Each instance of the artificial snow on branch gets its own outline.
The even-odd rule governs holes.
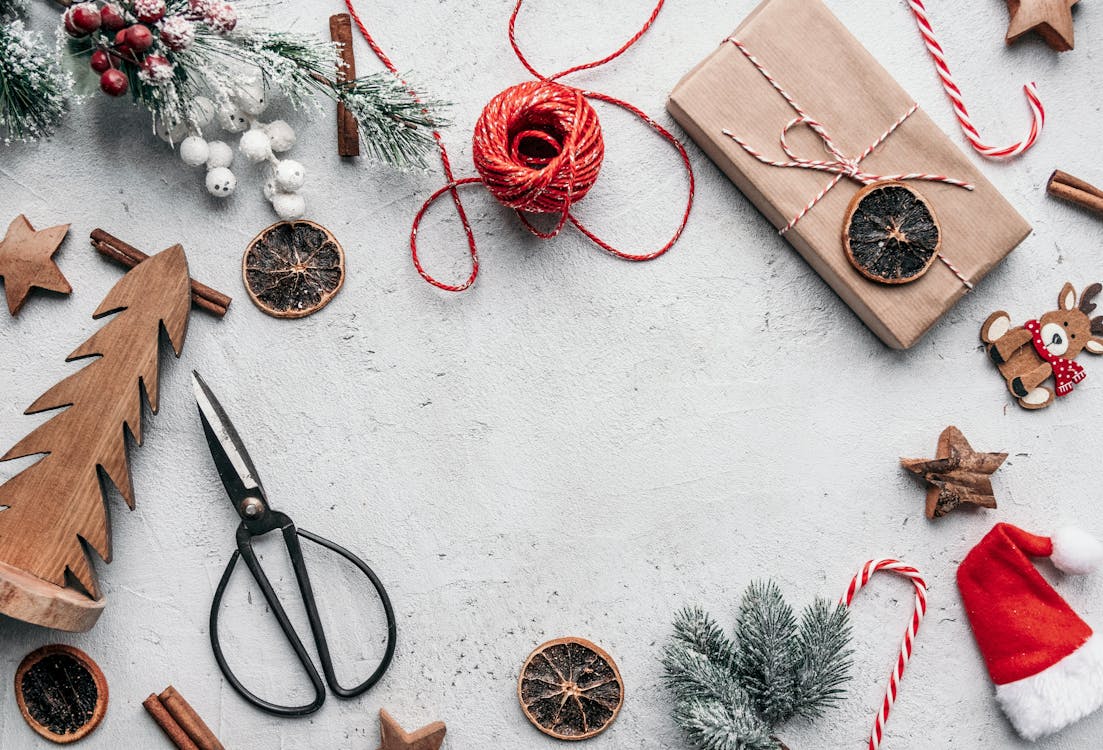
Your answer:
[[[673,636],[664,652],[665,681],[674,698],[673,717],[686,736],[699,750],[777,750],[783,746],[773,734],[777,727],[795,718],[813,719],[839,700],[850,669],[850,629],[846,607],[821,599],[806,607],[799,621],[773,582],[761,582],[750,585],[744,594],[737,617],[734,638],[729,638],[711,616],[697,608],[683,610],[675,619]]]
[[[27,30],[17,15],[26,9],[22,0],[0,0],[0,141],[31,141],[50,135],[66,111],[72,86],[72,79],[60,69],[52,45],[47,45],[39,34]]]
[[[433,131],[445,124],[438,113],[445,105],[418,92],[389,71],[341,83],[338,74],[343,65],[337,45],[318,37],[290,32],[243,27],[233,4],[219,0],[90,0],[70,6],[63,17],[71,51],[99,75],[99,88],[111,97],[128,95],[151,112],[156,133],[166,141],[181,145],[180,156],[187,165],[207,167],[206,187],[213,196],[225,198],[234,192],[238,180],[230,168],[234,152],[220,140],[206,141],[203,130],[216,123],[225,132],[242,133],[239,149],[249,161],[270,164],[264,192],[281,218],[299,218],[306,206],[298,192],[306,176],[300,163],[274,156],[293,147],[295,133],[285,121],[259,122],[272,91],[282,93],[294,108],[319,107],[326,99],[342,104],[355,116],[367,153],[387,164],[402,168],[426,168],[426,154],[434,146]]]

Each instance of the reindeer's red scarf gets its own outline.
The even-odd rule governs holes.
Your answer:
[[[1055,378],[1057,396],[1065,396],[1072,392],[1076,384],[1082,381],[1087,376],[1084,368],[1073,360],[1051,354],[1047,349],[1041,337],[1041,325],[1038,320],[1030,320],[1023,325],[1032,335],[1033,345],[1038,355],[1051,365]]]

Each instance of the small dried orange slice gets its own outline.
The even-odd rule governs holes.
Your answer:
[[[67,744],[81,739],[97,727],[105,716],[108,700],[108,690],[106,680],[98,665],[83,651],[67,645],[56,644],[43,647],[26,656],[16,671],[15,686],[17,703],[24,718],[34,731],[45,738],[59,744]]]
[[[917,280],[927,271],[937,256],[941,245],[941,230],[933,211],[920,194],[902,182],[882,181],[863,187],[851,201],[844,223],[843,239],[848,258],[858,271],[871,280],[887,284],[902,284]]]
[[[561,638],[541,645],[530,655],[521,672],[518,685],[519,700],[526,717],[543,733],[557,739],[573,741],[591,738],[606,730],[616,718],[623,703],[623,683],[617,665],[606,652],[587,640],[576,638]]]
[[[316,312],[325,306],[341,288],[345,277],[344,252],[331,231],[311,221],[297,220],[276,223],[264,230],[253,239],[243,256],[242,269],[244,283],[251,299],[264,313],[281,318],[300,318]]]

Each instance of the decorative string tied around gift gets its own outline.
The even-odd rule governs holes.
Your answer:
[[[868,584],[874,574],[881,571],[891,572],[908,579],[913,585],[915,593],[913,613],[906,630],[897,659],[890,677],[885,696],[881,703],[868,744],[868,750],[877,750],[882,742],[885,723],[898,696],[899,687],[905,668],[912,656],[915,636],[927,610],[927,584],[917,569],[894,559],[877,559],[866,562],[852,580],[840,602],[849,608],[858,592]]]
[[[644,262],[663,255],[678,241],[689,219],[695,190],[693,170],[685,148],[671,133],[635,106],[611,96],[566,85],[558,80],[575,72],[593,69],[614,60],[635,44],[654,24],[666,0],[658,0],[644,26],[616,51],[601,59],[577,65],[550,76],[542,74],[531,65],[516,42],[515,25],[523,0],[517,1],[509,20],[509,41],[522,66],[537,79],[503,90],[486,105],[474,129],[473,160],[480,177],[455,178],[446,147],[438,132],[434,134],[447,182],[427,199],[415,216],[410,232],[410,249],[415,268],[428,283],[447,291],[460,292],[472,286],[479,272],[479,259],[474,234],[457,189],[469,184],[481,184],[502,204],[515,210],[525,229],[541,239],[554,238],[569,222],[600,248],[621,259]],[[604,142],[598,115],[588,100],[607,102],[636,116],[677,150],[688,176],[688,198],[681,220],[672,237],[656,250],[638,253],[621,250],[596,235],[572,213],[572,207],[588,193],[597,180],[604,157]],[[428,209],[446,193],[451,197],[467,238],[471,267],[467,280],[456,285],[439,281],[424,269],[418,251],[418,229]],[[398,71],[371,36],[349,0],[345,0],[350,14],[375,54],[392,73]],[[550,230],[539,229],[530,221],[529,213],[559,215]]]
[[[783,127],[779,140],[782,150],[789,159],[785,161],[769,159],[742,138],[727,129],[722,130],[723,134],[740,146],[747,153],[763,164],[783,168],[800,168],[834,174],[834,178],[778,231],[783,235],[792,229],[837,185],[846,177],[865,185],[883,181],[925,181],[941,183],[971,191],[975,188],[972,184],[945,175],[917,172],[883,175],[864,171],[860,165],[918,110],[918,104],[914,104],[857,157],[847,157],[831,137],[821,123],[809,115],[740,40],[730,36],[725,41],[736,47],[796,112],[797,116]],[[813,160],[797,156],[788,143],[788,133],[797,126],[807,126],[820,137],[826,151],[834,158],[827,160]],[[974,286],[944,254],[939,252],[937,257],[961,282],[970,291]]]

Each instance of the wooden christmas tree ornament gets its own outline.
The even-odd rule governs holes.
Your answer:
[[[0,486],[0,586],[0,613],[31,623],[69,631],[85,631],[93,626],[103,609],[88,547],[109,563],[112,554],[103,485],[113,484],[132,509],[134,500],[127,459],[127,435],[142,444],[142,406],[146,399],[155,414],[158,409],[158,362],[161,332],[165,332],[176,356],[180,354],[186,334],[190,304],[188,267],[183,249],[178,244],[136,266],[115,285],[92,317],[114,316],[69,356],[68,361],[95,357],[85,367],[52,387],[27,409],[27,415],[66,407],[18,442],[0,461],[43,454],[42,458]]]
[[[103,673],[91,658],[81,650],[62,644],[43,646],[25,657],[18,668],[15,677],[16,700],[23,718],[36,733],[55,743],[66,744],[82,739],[97,727],[105,715],[108,703],[108,686]]]
[[[8,308],[11,315],[16,315],[22,307],[31,288],[40,288],[64,294],[71,294],[71,287],[52,258],[67,234],[70,225],[59,225],[36,231],[27,218],[21,214],[12,221],[0,245],[0,275],[3,279]]]
[[[1030,31],[1036,31],[1052,49],[1060,52],[1072,50],[1074,46],[1074,31],[1072,8],[1079,0],[1007,0],[1010,16],[1010,22],[1006,39],[1009,45]]]
[[[960,430],[954,426],[949,426],[940,434],[935,459],[901,459],[902,466],[910,472],[923,478],[929,485],[926,498],[926,516],[930,519],[941,517],[963,504],[995,509],[997,505],[990,477],[1000,467],[1007,457],[1007,453],[983,453],[974,451]]]
[[[380,710],[380,728],[381,744],[378,750],[439,750],[444,740],[446,733],[446,725],[441,722],[435,722],[413,733],[406,732],[385,710]]]

